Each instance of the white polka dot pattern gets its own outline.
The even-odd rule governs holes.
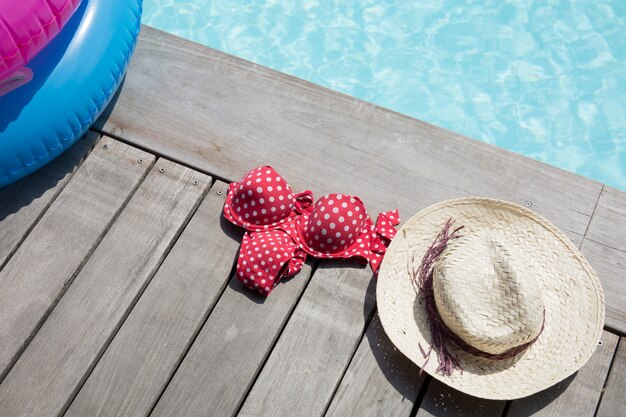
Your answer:
[[[341,194],[328,194],[319,199],[310,214],[306,213],[296,219],[296,233],[291,233],[295,241],[309,254],[317,258],[342,259],[351,259],[357,262],[369,263],[376,276],[387,247],[397,232],[395,227],[399,222],[399,215],[397,210],[379,214],[376,226],[368,215],[362,202],[358,197]]]
[[[296,195],[284,179],[271,166],[262,166],[249,171],[241,181],[229,184],[229,192],[224,207],[224,217],[233,223],[250,231],[261,231],[272,230],[289,220],[306,211],[310,211],[313,201],[312,192],[308,190]]]
[[[281,230],[274,230],[265,232],[248,232],[244,235],[237,264],[236,274],[238,279],[249,288],[259,291],[262,295],[267,296],[279,282],[282,278],[296,275],[301,269],[306,259],[307,254],[295,244],[288,234]]]
[[[312,250],[322,253],[329,252],[333,253],[344,252],[354,243],[367,221],[372,222],[365,214],[364,206],[360,199],[339,194],[328,194],[317,201],[312,214],[304,225],[304,240]],[[320,239],[314,239],[317,235]]]
[[[395,235],[399,217],[397,210],[379,214],[376,226],[367,214],[363,203],[358,197],[341,194],[329,194],[323,197],[314,205],[312,192],[307,190],[295,196],[286,181],[270,166],[262,166],[252,170],[240,181],[230,185],[224,208],[224,215],[227,220],[247,230],[243,239],[237,264],[236,276],[245,285],[267,296],[283,277],[297,275],[306,259],[307,254],[318,258],[347,259],[370,264],[375,276],[388,246]]]

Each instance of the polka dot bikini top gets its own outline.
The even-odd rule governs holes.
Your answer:
[[[304,213],[296,219],[296,228],[288,231],[304,251],[317,258],[344,259],[356,258],[370,263],[373,271],[377,272],[387,247],[397,232],[394,226],[399,223],[399,215],[397,210],[379,214],[376,226],[372,221],[365,209],[363,202],[357,196],[338,194],[328,194],[319,199],[310,213]]]
[[[285,180],[270,166],[262,166],[249,171],[240,182],[230,184],[229,191],[224,207],[224,217],[233,223],[249,231],[273,230],[285,223],[294,220],[297,216],[311,211],[311,207],[313,203],[313,193],[309,190],[295,195]]]
[[[397,210],[379,214],[375,225],[365,210],[363,202],[357,197],[338,193],[325,195],[314,204],[312,192],[308,190],[295,195],[285,180],[271,166],[262,166],[248,172],[241,181],[229,184],[229,192],[224,207],[224,215],[226,219],[250,232],[282,231],[290,237],[290,242],[307,254],[317,258],[348,259],[364,263],[369,262],[376,275],[387,247],[397,232],[394,227],[400,222]],[[255,283],[244,278],[242,273],[242,281],[250,286]],[[250,239],[254,240],[254,236],[245,235],[244,244]],[[266,261],[262,258],[257,261],[263,265]]]

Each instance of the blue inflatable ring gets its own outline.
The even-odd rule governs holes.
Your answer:
[[[82,136],[103,111],[117,89],[124,74],[135,45],[140,26],[142,0],[84,0],[80,6],[56,38],[27,65],[33,72],[32,81],[0,97],[0,188],[38,169],[59,155]]]

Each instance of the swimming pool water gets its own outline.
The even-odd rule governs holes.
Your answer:
[[[626,190],[626,0],[422,0],[418,1],[394,0],[303,0],[144,0],[144,23],[223,51],[357,97],[480,140],[485,141]]]

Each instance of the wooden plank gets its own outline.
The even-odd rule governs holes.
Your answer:
[[[449,387],[436,379],[432,379],[430,383],[425,396],[415,417],[468,417],[472,416],[479,417],[497,417],[501,416],[507,401],[498,401],[482,399],[464,394]]]
[[[394,347],[382,328],[379,317],[375,315],[367,329],[365,337],[361,341],[360,345],[332,401],[326,417],[406,416],[410,416],[422,385],[426,379],[426,373],[419,377],[419,368]]]
[[[0,386],[0,409],[5,415],[15,417],[53,417],[61,415],[97,361],[162,261],[196,207],[209,185],[208,177],[165,160],[159,159],[68,290]],[[200,181],[198,185],[192,185],[194,180]]]
[[[602,192],[588,230],[581,248],[582,252],[597,272],[602,282],[606,299],[606,317],[605,324],[607,328],[622,334],[626,334],[626,211],[626,193],[606,186]]]
[[[603,331],[603,346],[598,348],[589,361],[577,373],[558,384],[537,394],[518,400],[512,401],[506,417],[512,417],[532,415],[538,417],[559,417],[564,416],[573,417],[594,416],[609,369],[619,338],[615,334]]]
[[[578,234],[571,231],[562,229],[562,232],[571,240],[575,247],[579,248],[579,250],[583,240],[583,235]]]
[[[327,262],[318,268],[313,279],[295,310],[242,407],[238,416],[322,416],[331,400],[363,334],[368,319],[373,312],[375,297],[375,283],[369,268],[359,268],[345,262]]]
[[[612,417],[626,414],[624,399],[626,391],[626,340],[621,337],[616,355],[613,360],[606,386],[600,405],[596,414],[597,417]]]
[[[605,327],[610,330],[626,335],[626,251],[622,251],[619,247],[612,247],[587,239],[585,239],[582,245],[582,253],[588,260],[600,278],[604,291],[606,306]],[[622,240],[626,234],[622,233]]]
[[[274,289],[268,298],[264,299],[247,289],[235,278],[231,280],[225,292],[218,302],[151,415],[151,417],[160,417],[164,416],[179,417],[234,416],[249,388],[271,349],[310,278],[311,267],[305,263],[303,270],[295,277],[283,282]]]
[[[96,132],[90,131],[59,157],[41,169],[15,183],[0,189],[0,270],[3,267],[37,221],[69,180],[76,169],[90,150],[100,137]]]
[[[470,195],[500,198],[522,204],[529,200],[534,208],[561,228],[583,236],[601,188],[599,183],[450,132],[359,100],[144,26],[119,99],[98,122],[102,130],[219,177],[237,179],[255,165],[270,164],[287,179],[295,190],[310,188],[318,195],[330,192],[358,194],[372,212],[398,207],[405,219],[425,206],[450,198]]]
[[[217,181],[137,303],[66,413],[64,417],[147,416],[172,376],[192,341],[227,283],[241,238],[242,232],[227,222],[222,221],[222,209],[228,186]]]
[[[115,217],[131,196],[154,160],[153,156],[108,138],[100,141],[99,145],[75,174],[0,273],[0,382],[6,374],[28,342],[71,282],[74,276],[102,237]],[[144,160],[143,164],[137,163],[140,158]]]

